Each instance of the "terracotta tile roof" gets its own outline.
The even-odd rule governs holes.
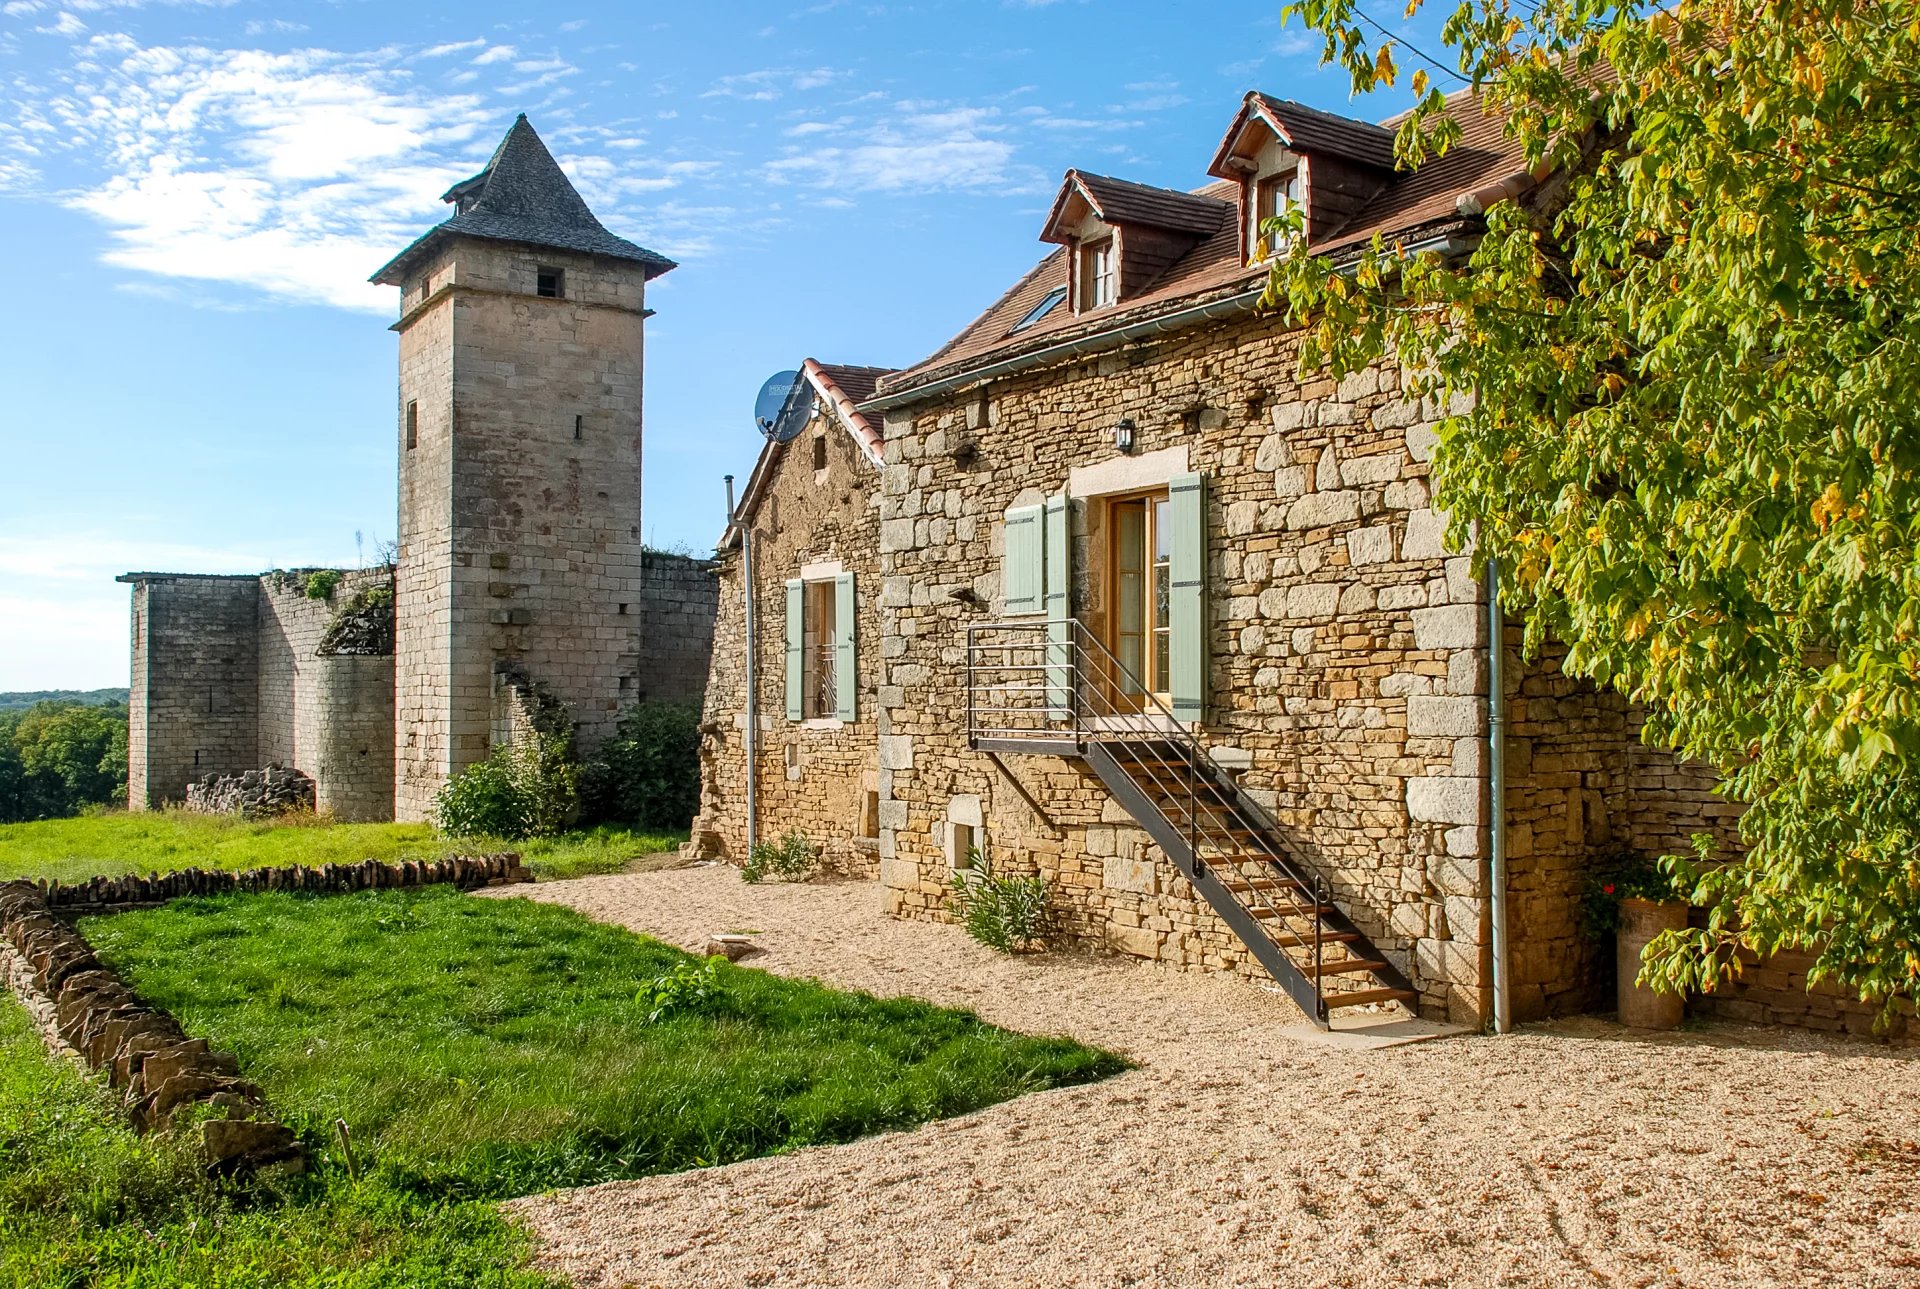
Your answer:
[[[374,274],[370,280],[387,284],[399,284],[412,264],[449,236],[460,235],[571,251],[640,263],[648,280],[677,266],[673,261],[608,232],[588,208],[523,113],[519,115],[480,174],[452,186],[442,199],[456,205],[456,214],[424,234]]]
[[[1394,170],[1394,131],[1386,127],[1335,115],[1295,102],[1256,92],[1248,96],[1249,102],[1277,127],[1293,151],[1305,154],[1324,153],[1366,163],[1388,171]]]
[[[832,418],[846,429],[869,462],[877,468],[883,462],[883,447],[880,424],[857,410],[856,404],[872,396],[880,379],[896,372],[893,368],[824,364],[810,358],[803,363],[802,372],[833,411]],[[751,521],[773,476],[774,469],[792,442],[766,441],[740,497],[734,518],[730,521],[715,549],[730,550],[739,544],[740,520]]]
[[[1218,200],[1203,195],[1150,186],[1070,168],[1050,214],[1042,240],[1058,240],[1054,229],[1069,196],[1076,188],[1085,195],[1095,214],[1108,224],[1121,225],[1131,224],[1204,236],[1216,231],[1221,217]]]
[[[942,348],[921,362],[880,382],[878,394],[892,395],[981,366],[1186,307],[1252,290],[1263,283],[1265,268],[1247,264],[1240,243],[1237,214],[1238,184],[1221,180],[1190,193],[1216,212],[1217,227],[1143,293],[1112,307],[1077,315],[1063,305],[1015,335],[1010,330],[1051,290],[1067,284],[1067,250],[1056,249]],[[1448,110],[1461,125],[1462,139],[1445,156],[1430,159],[1411,174],[1399,174],[1346,224],[1313,248],[1320,254],[1350,252],[1378,232],[1388,238],[1447,231],[1446,225],[1465,226],[1457,205],[1461,196],[1515,173],[1525,165],[1520,146],[1504,137],[1503,120],[1480,111],[1478,97],[1464,90],[1450,99]],[[1401,118],[1395,116],[1374,129],[1389,136]]]

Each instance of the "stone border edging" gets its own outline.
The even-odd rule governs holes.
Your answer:
[[[157,906],[180,897],[275,891],[341,892],[451,884],[467,889],[532,881],[516,853],[426,861],[228,870],[190,869],[144,877],[98,878],[82,883],[7,881],[0,886],[0,980],[21,996],[38,1025],[68,1046],[117,1090],[137,1131],[171,1128],[175,1115],[186,1109],[197,1121],[202,1154],[211,1173],[230,1175],[302,1171],[306,1157],[294,1133],[271,1116],[259,1087],[240,1077],[236,1059],[188,1036],[172,1015],[141,1002],[119,975],[100,961],[73,922],[77,916]]]
[[[98,877],[77,884],[50,880],[24,883],[37,892],[50,911],[71,917],[155,907],[183,897],[278,891],[340,892],[452,884],[464,889],[532,882],[518,853],[507,852],[490,855],[388,863],[370,859],[359,863],[228,870],[186,869],[144,876]]]

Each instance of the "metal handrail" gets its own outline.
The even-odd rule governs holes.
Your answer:
[[[1282,851],[1274,841],[1279,825],[1263,807],[1222,783],[1219,768],[1189,728],[1078,620],[973,623],[967,627],[969,737],[1069,741],[1082,751],[1094,740],[1117,757],[1125,757],[1139,781],[1185,812],[1184,827],[1196,873],[1224,863],[1247,890],[1234,893],[1265,909],[1297,946],[1311,946],[1315,999],[1325,997],[1325,910],[1330,904],[1330,885],[1316,867]],[[1148,739],[1178,746],[1185,773],[1173,775],[1141,753],[1139,743]],[[1295,903],[1287,906],[1269,898],[1259,883],[1276,873],[1295,893]],[[1030,712],[1038,724],[981,726],[978,716],[989,713],[1002,718]],[[1038,654],[1038,661],[980,663],[982,652]],[[1144,728],[1100,728],[1102,722],[1143,717],[1152,723]],[[1266,867],[1267,877],[1253,879],[1241,866],[1249,858]],[[992,632],[1026,637],[1012,642],[982,640]],[[1140,705],[1127,711],[1112,697],[1123,693]],[[1019,705],[1017,695],[1043,694],[1039,704]],[[1012,684],[1036,673],[1042,678],[1038,684]],[[1236,818],[1247,835],[1242,841],[1232,834]],[[987,673],[1010,674],[1007,680],[988,680]],[[1202,824],[1204,816],[1225,824]],[[1308,900],[1311,916],[1297,901]]]

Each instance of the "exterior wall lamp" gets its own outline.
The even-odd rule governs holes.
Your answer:
[[[1122,418],[1113,426],[1112,435],[1115,446],[1122,454],[1129,454],[1133,451],[1135,443],[1135,423],[1129,418]]]

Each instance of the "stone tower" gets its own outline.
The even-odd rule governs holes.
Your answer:
[[[640,533],[644,295],[647,282],[676,266],[671,261],[608,232],[596,219],[522,114],[482,171],[444,194],[456,211],[389,262],[371,280],[400,287],[398,559],[395,660],[395,817],[425,819],[445,779],[519,732],[548,696],[562,704],[583,752],[597,746],[644,683],[640,676],[643,564]]]

